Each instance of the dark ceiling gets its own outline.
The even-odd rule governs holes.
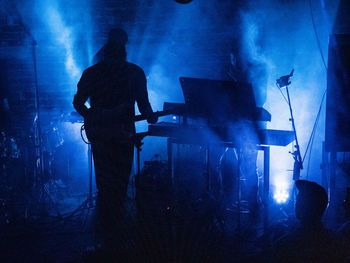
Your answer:
[[[90,32],[93,38],[95,52],[105,42],[108,31],[111,27],[122,25],[129,33],[129,39],[130,45],[142,48],[145,42],[148,46],[148,50],[143,50],[143,61],[154,62],[157,53],[162,47],[162,43],[166,43],[166,50],[162,52],[174,57],[194,47],[197,53],[192,54],[192,60],[187,56],[175,59],[169,67],[181,67],[186,66],[193,69],[192,74],[210,75],[215,78],[220,77],[216,64],[226,62],[233,42],[239,41],[241,29],[239,11],[256,9],[257,19],[262,19],[257,23],[264,27],[264,17],[268,17],[268,8],[264,11],[258,11],[264,5],[263,1],[240,1],[226,0],[207,2],[196,0],[189,4],[196,7],[205,21],[200,21],[199,16],[183,17],[176,15],[188,6],[169,0],[121,0],[117,1],[107,0],[91,0],[88,7],[83,6],[84,1],[77,2],[75,7],[84,18],[84,9],[94,25]],[[16,0],[18,1],[0,0],[0,54],[2,86],[1,97],[10,96],[16,106],[26,104],[25,110],[32,108],[33,102],[29,99],[34,97],[33,87],[35,86],[34,77],[32,40],[27,36],[32,35],[38,43],[37,63],[40,71],[39,81],[40,93],[43,107],[53,107],[65,105],[61,108],[70,108],[71,105],[65,94],[72,89],[71,84],[65,75],[64,68],[65,58],[55,56],[53,52],[47,52],[47,50],[55,50],[55,44],[51,43],[44,55],[40,50],[45,43],[41,37],[47,35],[46,29],[38,23],[38,13],[31,12],[31,7],[37,1]],[[349,1],[343,0],[340,5],[339,12],[334,27],[334,32],[349,32]],[[286,16],[293,11],[286,7],[295,1],[280,0],[276,1],[276,8],[281,8],[281,13]],[[69,15],[72,9],[64,6],[60,9],[65,15],[67,21],[76,19]],[[53,78],[46,78],[41,75],[42,68],[47,69],[46,75]],[[77,43],[83,45],[84,38],[79,37]],[[86,61],[81,60],[83,65],[89,66]],[[177,26],[177,31],[168,29]],[[49,98],[55,96],[55,103]],[[191,41],[187,38],[191,32]],[[142,62],[147,70],[146,62]],[[277,29],[281,25],[275,25]]]

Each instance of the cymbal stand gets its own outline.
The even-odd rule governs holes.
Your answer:
[[[39,198],[39,203],[41,206],[41,215],[47,215],[48,211],[45,200],[47,199],[53,206],[58,218],[62,218],[59,210],[57,204],[50,194],[47,184],[44,184],[45,170],[44,163],[42,138],[40,108],[39,91],[38,84],[37,61],[36,49],[37,43],[27,27],[20,19],[20,23],[25,33],[26,33],[30,40],[32,48],[33,64],[35,88],[35,99],[34,104],[35,108],[34,129],[34,144],[36,155],[36,163],[35,167],[34,180],[34,188],[35,192],[34,195]],[[27,208],[26,213],[27,215]]]

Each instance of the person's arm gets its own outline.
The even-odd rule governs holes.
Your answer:
[[[147,117],[147,121],[150,123],[156,123],[158,119],[153,113],[153,111],[149,101],[147,87],[147,81],[144,73],[142,69],[140,69],[135,80],[136,82],[136,92],[135,96],[136,100],[140,113],[146,117]]]
[[[85,70],[80,80],[77,85],[77,92],[74,96],[73,105],[76,110],[79,114],[85,118],[87,115],[89,111],[89,110],[85,105],[85,103],[89,97],[90,96],[89,91],[89,85],[86,74],[86,72]]]

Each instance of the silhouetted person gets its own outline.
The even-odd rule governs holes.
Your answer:
[[[296,216],[300,223],[296,229],[291,229],[288,235],[275,246],[273,256],[273,262],[291,262],[295,263],[302,262],[342,262],[343,258],[343,250],[341,245],[333,233],[323,227],[322,217],[328,203],[328,197],[325,189],[316,183],[304,180],[296,180],[296,186],[299,192],[296,198],[295,212]]]
[[[267,73],[264,65],[258,61],[254,61],[248,51],[243,48],[243,44],[238,40],[232,45],[229,62],[225,69],[224,79],[240,83],[249,83],[252,85],[256,104],[257,107],[262,107],[266,100],[267,78]],[[248,208],[254,218],[257,218],[261,201],[258,192],[258,185],[257,162],[258,152],[256,148],[256,145],[243,143],[243,144],[240,150],[242,151],[240,162],[240,170],[245,179],[243,190],[243,194],[248,202]],[[241,127],[243,130],[241,131],[244,135],[249,134],[257,137],[257,128],[266,128],[266,124],[242,118],[238,123],[237,127]],[[235,135],[239,141],[245,141],[240,138],[240,134],[238,133]],[[236,184],[238,180],[236,179]]]
[[[97,209],[102,237],[108,246],[118,246],[117,241],[119,220],[122,206],[126,193],[133,160],[135,127],[134,120],[135,111],[134,106],[136,101],[140,112],[147,117],[147,121],[153,123],[158,120],[154,117],[148,98],[145,75],[142,69],[136,65],[126,61],[126,52],[125,45],[128,39],[126,32],[121,29],[117,28],[110,31],[108,41],[104,47],[99,51],[100,59],[98,63],[86,69],[83,73],[77,87],[77,92],[74,97],[73,105],[77,112],[83,116],[86,132],[91,144],[94,162],[96,182],[98,192]],[[84,103],[90,98],[91,107],[87,108]]]
[[[342,240],[344,246],[350,248],[350,187],[348,187],[347,190],[346,198],[344,202],[345,216],[347,220],[338,230],[338,234],[339,234]],[[349,263],[350,261],[350,250],[349,248],[346,252],[346,257]]]

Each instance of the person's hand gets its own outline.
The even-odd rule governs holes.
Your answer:
[[[93,110],[91,108],[87,108],[84,115],[84,119],[87,120],[91,119],[93,114]]]
[[[153,113],[149,115],[147,119],[147,122],[151,124],[155,124],[158,120],[158,116],[155,114]]]

